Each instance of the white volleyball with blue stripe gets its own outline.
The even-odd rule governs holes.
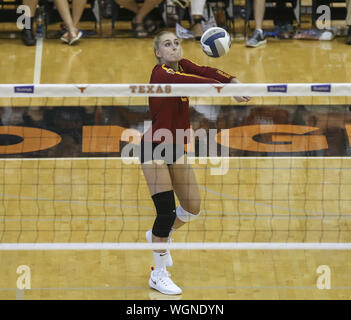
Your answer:
[[[224,55],[229,51],[231,44],[231,37],[225,29],[218,27],[212,27],[205,31],[202,36],[200,41],[202,48],[205,54],[211,57],[220,57]]]

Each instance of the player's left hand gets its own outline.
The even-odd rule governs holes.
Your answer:
[[[249,102],[251,98],[252,97],[244,96],[234,96],[234,98],[237,102],[241,103],[239,102]],[[241,82],[236,78],[232,78],[231,83],[233,83],[240,84]]]
[[[246,96],[243,96],[239,97],[234,97],[234,99],[238,102],[249,102],[251,99],[251,97]]]

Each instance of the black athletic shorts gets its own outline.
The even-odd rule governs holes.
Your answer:
[[[142,140],[140,145],[138,149],[138,154],[141,164],[153,160],[164,160],[167,165],[171,165],[184,155],[186,154],[183,144],[166,144],[164,143],[160,144],[152,142],[147,142]]]

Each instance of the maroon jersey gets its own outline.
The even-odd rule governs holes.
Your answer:
[[[152,142],[160,143],[165,140],[163,138],[159,141],[154,138],[155,131],[159,129],[167,129],[173,134],[173,143],[176,143],[176,129],[180,129],[185,130],[190,128],[189,103],[188,97],[149,97],[149,106],[152,118]],[[158,83],[162,84],[169,83],[229,83],[234,77],[218,69],[205,66],[199,66],[186,59],[179,60],[179,71],[176,71],[164,64],[159,64],[155,66],[151,74],[150,83]],[[144,135],[143,140],[151,142],[149,138],[151,135],[150,131]]]

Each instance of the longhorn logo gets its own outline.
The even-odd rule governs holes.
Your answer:
[[[84,92],[87,88],[88,87],[76,87],[81,91],[82,95]]]
[[[216,90],[217,88],[217,91],[219,94],[224,87],[223,85],[221,86],[213,86]]]

